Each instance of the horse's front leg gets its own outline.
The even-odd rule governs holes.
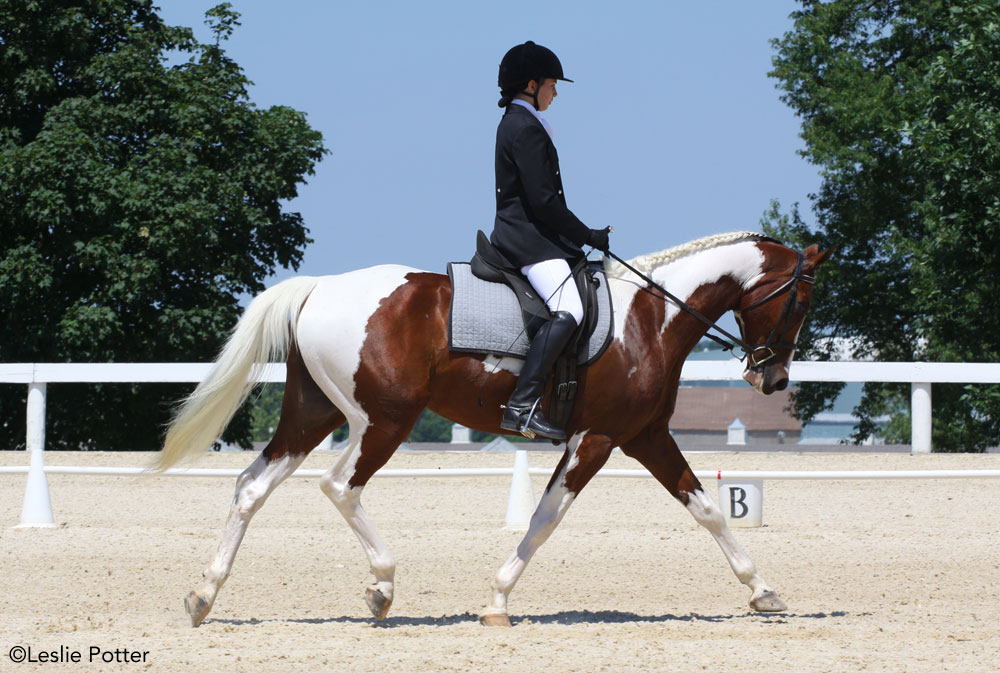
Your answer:
[[[726,523],[721,510],[711,496],[705,492],[665,425],[649,430],[622,447],[623,452],[637,460],[684,505],[696,520],[711,533],[721,549],[739,581],[751,589],[750,608],[762,612],[779,612],[787,609],[785,604],[773,589],[764,581],[754,563],[736,540]]]
[[[607,437],[580,432],[570,438],[567,448],[530,521],[529,529],[515,551],[499,570],[493,582],[491,601],[480,617],[481,623],[488,626],[510,626],[507,604],[509,594],[525,569],[532,556],[551,535],[580,491],[606,462],[611,452],[611,442]]]

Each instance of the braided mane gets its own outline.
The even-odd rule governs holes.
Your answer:
[[[740,231],[713,235],[705,237],[657,252],[639,256],[629,260],[630,265],[647,274],[655,268],[700,251],[738,242],[745,241],[772,241],[775,240],[762,234],[748,231]],[[630,273],[626,268],[616,261],[610,258],[605,260],[605,270],[608,275],[614,277],[622,277]]]

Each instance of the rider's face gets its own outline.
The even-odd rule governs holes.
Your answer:
[[[539,111],[545,111],[551,104],[558,94],[556,90],[556,84],[557,80],[553,78],[546,78],[542,83],[538,91],[538,107]]]
[[[532,95],[536,91],[538,92],[537,103],[539,111],[545,111],[551,104],[557,95],[556,86],[556,79],[552,78],[547,78],[542,81],[540,87],[537,80],[531,80],[524,91],[518,97],[528,102],[533,102]]]

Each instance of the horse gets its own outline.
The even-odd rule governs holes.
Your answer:
[[[206,618],[226,580],[250,520],[272,492],[328,434],[346,422],[350,433],[347,446],[318,483],[359,539],[375,579],[364,595],[375,621],[385,619],[393,600],[395,560],[360,502],[366,484],[408,436],[423,408],[473,429],[500,434],[501,408],[513,389],[521,361],[516,358],[449,352],[448,333],[451,287],[447,276],[397,265],[382,265],[338,275],[290,278],[264,291],[247,306],[209,374],[179,406],[169,427],[155,467],[162,470],[211,445],[253,389],[261,363],[285,359],[287,376],[278,426],[266,447],[239,477],[217,555],[203,575],[204,584],[185,598],[185,608],[195,628]],[[678,306],[618,262],[605,258],[604,264],[614,307],[612,343],[599,359],[578,371],[578,401],[568,423],[564,452],[532,516],[527,533],[493,579],[490,600],[479,616],[483,625],[510,625],[507,598],[535,552],[551,535],[574,500],[617,448],[643,465],[716,540],[738,580],[752,591],[749,604],[754,611],[779,612],[788,609],[729,531],[719,507],[697,479],[668,430],[684,359],[707,331],[706,324]],[[712,236],[628,261],[712,322],[732,309],[748,352],[743,378],[763,395],[786,388],[794,345],[809,306],[814,271],[831,254],[814,245],[799,253],[761,234],[740,232]]]

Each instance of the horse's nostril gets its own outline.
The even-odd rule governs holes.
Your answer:
[[[775,382],[774,387],[776,391],[782,391],[786,389],[788,385],[789,379],[786,377],[782,377]]]

